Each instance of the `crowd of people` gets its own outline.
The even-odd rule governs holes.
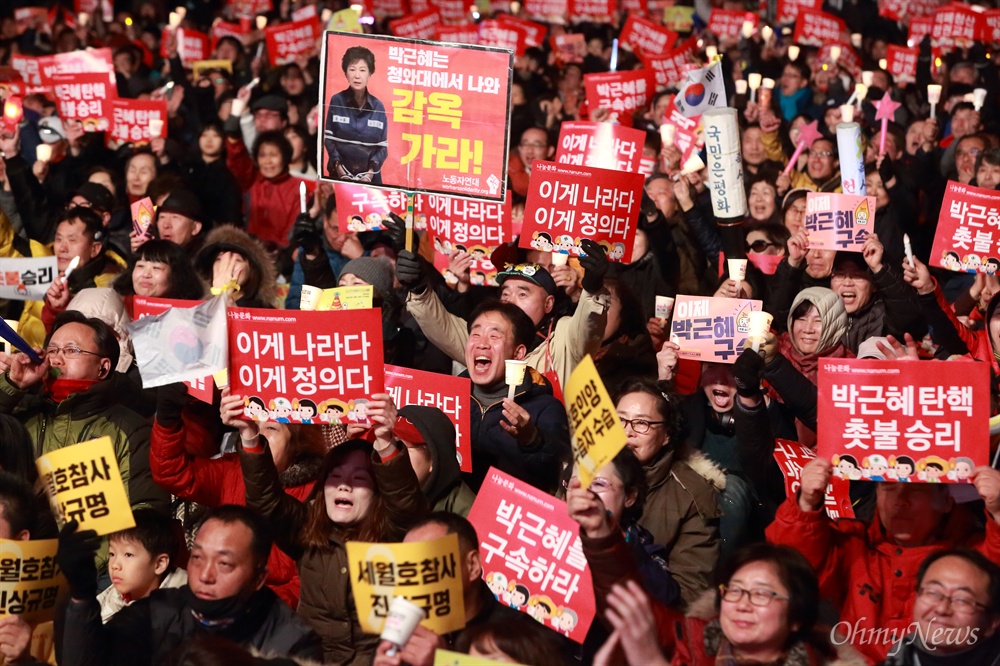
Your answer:
[[[1000,79],[991,45],[975,43],[944,50],[920,40],[916,83],[899,83],[883,67],[889,45],[907,45],[907,23],[878,16],[881,2],[827,1],[823,9],[845,21],[870,84],[854,118],[863,128],[865,186],[876,202],[873,230],[859,253],[811,248],[805,225],[808,192],[842,192],[836,129],[861,73],[797,44],[769,13],[744,36],[715,36],[705,28],[711,9],[761,11],[736,0],[695,1],[696,58],[718,51],[730,106],[738,109],[747,216],[717,224],[706,171],[683,170],[684,152],[659,131],[677,87],[657,90],[634,116],[649,164],[631,262],[611,262],[600,244],[584,239],[581,258],[555,264],[549,252],[506,247],[497,255],[497,287],[473,283],[468,253],[452,250],[447,281],[433,264],[433,246],[426,232],[408,250],[401,219],[381,231],[343,231],[327,171],[378,186],[381,163],[328,131],[329,165],[318,164],[320,52],[275,66],[258,29],[216,40],[212,66],[195,74],[181,63],[169,2],[133,0],[79,15],[81,3],[13,1],[0,10],[0,71],[18,54],[38,56],[109,46],[119,98],[167,100],[167,138],[119,146],[59,115],[51,93],[24,94],[22,120],[0,131],[0,259],[55,256],[59,275],[41,301],[2,301],[0,310],[43,361],[15,351],[0,358],[0,539],[58,538],[58,562],[69,590],[56,611],[53,654],[39,654],[30,624],[16,614],[0,617],[0,651],[7,663],[80,665],[321,663],[428,666],[438,648],[461,651],[484,663],[567,664],[995,666],[1000,664],[1000,471],[986,464],[966,471],[965,493],[946,483],[850,483],[853,518],[831,519],[823,500],[836,470],[829,459],[808,461],[792,494],[773,455],[777,438],[816,446],[818,369],[824,359],[908,360],[927,368],[973,360],[990,366],[991,415],[1000,410],[1000,278],[991,264],[938,269],[930,254],[948,181],[994,190],[1000,186]],[[213,405],[193,398],[184,383],[144,390],[127,328],[134,296],[200,301],[227,291],[238,307],[299,309],[303,287],[372,285],[386,363],[471,379],[471,474],[459,471],[454,423],[437,407],[395,404],[388,393],[369,396],[369,426],[259,422],[244,419],[245,397],[224,389]],[[589,564],[598,614],[581,645],[517,610],[486,583],[477,529],[466,519],[491,467],[564,501]],[[544,39],[513,59],[508,183],[515,218],[523,215],[533,164],[553,157],[563,121],[607,119],[608,109],[587,107],[584,75],[643,67],[639,55],[617,45],[625,11],[605,23],[546,23],[547,37],[581,32],[587,51],[569,60]],[[351,586],[346,542],[420,542],[448,534],[458,537],[465,629],[441,636],[420,625],[401,649],[363,630]],[[40,454],[108,435],[137,525],[103,539],[73,521],[58,529],[32,463]],[[733,364],[687,360],[656,311],[656,296],[757,298],[774,321],[759,350],[741,349]],[[612,397],[628,444],[584,487],[574,459],[562,387],[588,354]],[[361,51],[344,55],[344,105],[386,114],[364,88],[375,65]],[[238,21],[239,2],[185,0],[180,26],[206,31],[219,19]],[[130,206],[148,196],[157,207],[147,236],[134,230]],[[24,26],[14,20],[14,6],[51,5],[50,23]],[[271,26],[316,0],[284,1],[265,12]],[[770,97],[750,96],[739,83],[755,74],[775,81]],[[504,371],[506,360],[526,360],[524,379],[509,395]],[[887,94],[901,105],[887,124],[877,120],[874,103]],[[732,279],[722,258],[749,258],[746,277]],[[797,152],[799,134],[817,120],[820,138]],[[927,83],[943,87],[939,103],[928,102]],[[320,2],[315,20],[344,6]],[[365,30],[390,34],[380,16]],[[308,213],[298,209],[302,183],[308,193]],[[51,147],[50,159],[36,159],[39,144]]]

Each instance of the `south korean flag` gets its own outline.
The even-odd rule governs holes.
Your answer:
[[[727,107],[727,102],[720,61],[717,61],[707,67],[691,70],[686,75],[675,98],[675,105],[684,117],[695,117],[712,108]]]

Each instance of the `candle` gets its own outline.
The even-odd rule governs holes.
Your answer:
[[[910,265],[911,269],[915,269],[915,265],[910,240],[908,234],[904,234],[903,238],[904,246],[904,251],[907,259]]]
[[[148,119],[148,125],[150,132],[150,138],[159,138],[162,136],[162,132],[164,124],[164,121],[159,119]]]
[[[863,37],[861,33],[852,33],[850,39],[851,43],[854,48],[860,49],[862,45]]]
[[[853,122],[854,118],[855,110],[852,104],[849,103],[844,105],[840,106],[841,118],[843,123],[849,123]]]
[[[718,55],[718,48],[713,45],[708,45],[705,50],[707,59],[709,64],[715,61]]]
[[[857,83],[855,87],[855,98],[857,109],[860,111],[862,107],[862,103],[867,95],[867,87],[862,83]]]
[[[36,146],[36,160],[42,162],[46,162],[50,161],[52,152],[52,145],[44,143],[41,143]]]
[[[831,63],[835,63],[838,61],[842,51],[842,47],[838,45],[834,45],[830,47],[830,57]]]
[[[880,69],[884,70],[884,71],[888,69],[888,66],[887,59],[883,58],[879,60],[879,65]]]
[[[775,80],[768,78],[764,78],[762,81],[762,88],[760,89],[759,106],[763,108],[765,107],[769,107],[771,102],[772,92],[775,85]]]
[[[697,153],[693,153],[682,167],[681,175],[687,175],[701,171],[705,166],[704,162]]]
[[[170,12],[168,20],[168,29],[176,29],[180,23],[182,19],[180,15],[176,12]]]
[[[551,258],[552,266],[564,266],[568,264],[569,258],[569,254],[558,252],[553,252]]]
[[[754,26],[753,22],[749,20],[745,20],[742,25],[741,29],[741,33],[744,39],[749,39],[752,37],[754,30]]]
[[[761,28],[761,36],[764,42],[768,43],[773,35],[773,30],[770,26],[766,25]]]
[[[508,386],[508,399],[513,400],[518,386],[523,382],[527,365],[527,361],[510,359],[505,361],[505,382]]]
[[[874,71],[862,71],[862,82],[864,86],[869,87],[873,86],[873,79]]]
[[[78,16],[78,23],[80,27],[86,27],[89,21],[89,15],[85,12],[80,12]]]
[[[257,16],[255,21],[257,30],[264,30],[267,24],[268,20],[266,16]]]
[[[942,88],[942,86],[937,84],[927,84],[927,96],[930,107],[930,119],[936,119],[936,106],[940,99]]]
[[[983,88],[976,88],[973,93],[973,101],[974,107],[976,111],[980,111],[985,101],[987,93],[987,90]]]
[[[793,62],[796,61],[800,53],[800,47],[797,45],[790,45],[788,48],[788,54],[789,60]]]
[[[756,100],[756,92],[758,88],[760,88],[762,81],[762,74],[754,72],[749,74],[748,77],[749,86],[751,90],[751,96],[750,101],[755,102]]]
[[[300,182],[299,192],[300,204],[300,212],[304,215],[307,211],[307,190],[305,182]]]
[[[747,91],[748,83],[745,79],[739,79],[735,81],[735,87],[737,95],[745,95]]]
[[[663,146],[673,145],[676,129],[674,125],[665,123],[660,126],[660,133]]]

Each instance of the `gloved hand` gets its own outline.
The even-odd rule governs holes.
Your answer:
[[[396,276],[401,285],[409,291],[413,293],[422,293],[426,287],[424,266],[420,259],[415,253],[403,249],[398,255],[396,262]]]
[[[296,245],[300,246],[306,254],[313,255],[318,253],[322,248],[322,240],[317,230],[316,225],[312,217],[307,213],[300,213],[295,220],[293,230],[293,237]]]
[[[738,395],[749,398],[760,395],[760,386],[764,365],[764,359],[756,352],[748,348],[738,357],[733,366],[733,371]]]
[[[603,246],[590,239],[582,239],[580,248],[588,255],[580,258],[580,264],[585,270],[582,285],[583,289],[592,294],[598,293],[603,287],[604,279],[609,269],[609,264]]]
[[[385,221],[384,235],[388,237],[394,250],[398,254],[405,249],[405,241],[406,235],[405,220],[394,213],[390,211],[389,219]]]
[[[59,533],[56,560],[69,585],[72,598],[79,600],[85,600],[95,597],[97,593],[97,570],[94,558],[101,544],[101,539],[94,530],[78,531],[79,525],[75,520],[66,524]]]
[[[181,382],[161,386],[157,391],[156,420],[161,426],[171,427],[181,422],[182,407],[187,403],[188,389],[187,385]]]

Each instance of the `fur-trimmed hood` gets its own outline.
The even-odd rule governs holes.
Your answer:
[[[677,459],[685,462],[688,466],[702,477],[708,481],[720,492],[724,490],[726,486],[725,472],[703,453],[699,451],[691,449],[685,449],[678,452]]]
[[[212,267],[217,256],[224,251],[236,252],[245,258],[250,265],[252,274],[245,288],[246,292],[238,294],[237,305],[241,307],[259,307],[274,308],[277,291],[276,282],[277,276],[273,261],[260,241],[243,230],[231,225],[223,225],[209,232],[195,260],[196,270],[207,283],[212,284]]]
[[[279,476],[280,482],[283,488],[292,488],[314,483],[318,479],[323,462],[323,458],[319,456],[309,455],[301,456],[283,472]]]

